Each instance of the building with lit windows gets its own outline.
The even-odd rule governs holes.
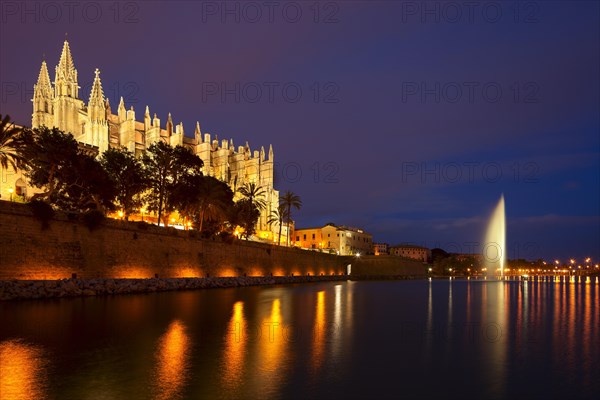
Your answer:
[[[431,258],[431,250],[427,248],[415,245],[405,244],[407,245],[401,245],[390,247],[389,254],[391,255],[409,258],[425,262],[428,262]]]
[[[306,249],[320,250],[341,255],[362,255],[371,253],[372,249],[372,235],[360,229],[343,226],[338,226],[332,223],[329,223],[322,227],[297,229],[294,234],[295,238],[295,246]]]
[[[387,243],[373,243],[373,254],[376,255],[385,255],[389,254],[389,244]]]

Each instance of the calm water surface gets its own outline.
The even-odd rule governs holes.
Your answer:
[[[5,399],[186,399],[393,398],[594,398],[600,391],[600,286],[594,279],[590,282],[381,281],[306,284],[289,286],[224,289],[123,296],[0,303],[0,398]]]

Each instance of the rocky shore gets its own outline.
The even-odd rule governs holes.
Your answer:
[[[329,276],[297,276],[253,277],[218,277],[196,278],[162,278],[140,279],[74,279],[52,280],[22,280],[0,281],[0,301],[87,296],[160,292],[165,291],[188,290],[211,288],[220,288],[297,283],[328,281],[338,281],[347,280],[348,276],[340,275],[333,275]]]

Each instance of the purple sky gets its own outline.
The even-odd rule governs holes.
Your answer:
[[[509,258],[600,258],[600,165],[599,4],[591,1],[483,2],[342,1],[336,2],[255,2],[76,2],[27,2],[1,2],[0,80],[2,85],[0,113],[10,114],[17,123],[30,124],[32,90],[44,53],[53,79],[66,31],[86,102],[96,66],[100,69],[104,90],[114,108],[122,95],[128,108],[133,104],[139,121],[146,105],[165,122],[168,111],[191,135],[197,119],[205,133],[233,139],[236,146],[249,142],[253,150],[273,143],[277,165],[276,188],[299,193],[305,205],[295,218],[300,228],[332,222],[361,227],[374,234],[374,241],[407,242],[467,253],[474,243],[481,242],[487,219],[502,192],[506,197]]]

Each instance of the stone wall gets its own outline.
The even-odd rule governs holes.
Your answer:
[[[418,277],[423,277],[427,275],[427,271],[428,265],[416,260],[402,257],[387,255],[380,255],[376,256],[362,256],[358,258],[354,258],[351,263],[351,276],[395,276]]]
[[[110,220],[105,220],[100,227],[91,231],[74,216],[58,214],[44,230],[41,223],[33,217],[27,205],[0,201],[0,280],[45,280],[69,278],[74,274],[79,278],[151,278],[157,274],[162,278],[237,276],[255,276],[318,275],[345,274],[347,262],[341,257],[328,254],[240,240],[229,243],[197,238],[197,232],[163,228],[141,223]]]

